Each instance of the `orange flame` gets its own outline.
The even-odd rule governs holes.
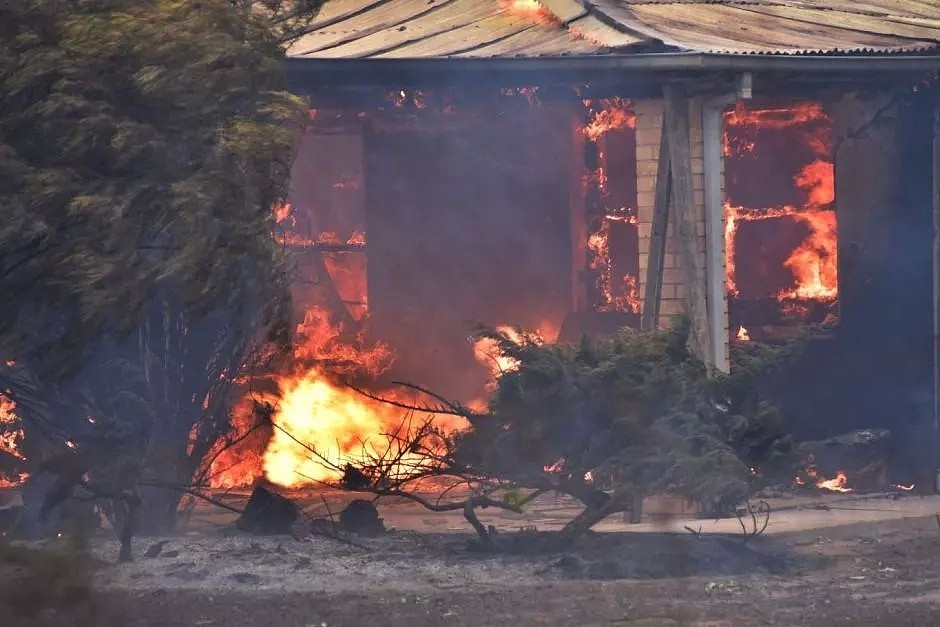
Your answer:
[[[273,418],[276,428],[264,454],[264,472],[268,480],[285,487],[294,487],[339,479],[342,475],[336,468],[341,468],[347,461],[359,459],[365,451],[380,452],[388,441],[386,435],[396,428],[406,417],[404,411],[385,403],[364,397],[336,382],[319,368],[314,368],[297,377],[281,382],[281,398]],[[396,394],[386,392],[381,396],[413,403],[411,398],[401,398]]]
[[[812,102],[797,102],[788,107],[757,109],[750,109],[742,101],[733,110],[726,112],[724,118],[727,127],[743,127],[756,130],[761,129],[779,130],[810,125],[808,141],[811,149],[818,157],[825,157],[830,154],[830,143],[828,131],[824,123],[828,121],[828,116],[820,103]],[[735,136],[725,133],[723,139],[723,152],[725,156],[754,152],[755,142],[751,133]]]
[[[759,209],[735,207],[725,203],[726,222],[725,235],[727,273],[726,287],[729,294],[736,296],[740,293],[736,283],[735,252],[737,229],[741,222],[789,217],[804,224],[810,233],[792,252],[783,265],[793,274],[793,288],[781,290],[777,297],[779,301],[807,300],[834,301],[838,296],[837,245],[837,231],[836,216],[830,207],[834,199],[834,168],[830,154],[828,118],[822,106],[817,103],[797,103],[790,107],[770,109],[748,109],[741,105],[724,115],[727,128],[779,129],[801,127],[807,133],[806,140],[817,158],[803,167],[794,177],[794,185],[805,193],[807,199],[802,207],[787,206]],[[725,134],[725,155],[739,154],[754,151],[754,141],[745,134]],[[797,305],[785,304],[795,314]]]
[[[584,101],[586,106],[592,107],[591,121],[582,128],[582,132],[587,139],[596,142],[607,132],[620,129],[635,128],[636,118],[628,101],[620,97],[610,99],[600,99],[598,102],[600,110],[593,110],[593,103],[589,100]]]
[[[767,209],[750,209],[725,205],[726,220],[725,237],[727,262],[726,287],[730,295],[739,295],[735,277],[735,249],[737,229],[740,222],[789,217],[806,225],[810,232],[809,236],[793,251],[784,264],[793,274],[795,286],[778,294],[778,300],[803,299],[829,301],[838,297],[837,228],[835,212],[829,211],[809,211],[787,206]]]
[[[16,403],[4,394],[0,394],[0,451],[20,460],[26,459],[21,450],[22,441],[24,436],[19,417],[16,413]],[[10,477],[0,475],[0,488],[7,487],[13,487],[20,484],[28,478],[28,474],[21,472],[18,476]]]
[[[478,363],[486,367],[490,374],[490,381],[487,387],[488,391],[494,389],[496,380],[505,373],[515,371],[519,366],[518,360],[501,354],[498,341],[488,337],[476,339],[473,346],[474,356]],[[547,343],[552,343],[556,340],[560,330],[557,325],[549,321],[542,321],[535,332],[521,331],[514,327],[506,325],[497,326],[495,330],[509,338],[512,342],[521,343],[527,339],[538,344]]]
[[[503,10],[511,14],[527,18],[544,27],[556,27],[561,25],[561,21],[538,0],[500,0],[500,5]]]
[[[289,203],[276,203],[272,209],[273,216],[276,224],[280,225],[284,224],[288,228],[293,228],[296,224],[296,219],[293,212],[293,206]]]
[[[604,301],[598,308],[599,311],[620,311],[634,313],[640,313],[640,300],[636,277],[628,274],[620,276],[621,288],[615,291],[613,280],[613,266],[611,262],[609,241],[611,224],[615,222],[637,223],[637,217],[632,215],[618,213],[606,215],[597,231],[589,234],[587,245],[589,249],[593,254],[593,258],[590,263],[590,268],[597,271],[596,286]]]
[[[830,161],[818,159],[808,164],[793,178],[796,186],[807,193],[807,207],[818,208],[831,204],[835,199],[834,180],[834,164]]]
[[[850,488],[846,487],[848,479],[844,471],[838,470],[834,479],[819,479],[816,484],[816,488],[842,493],[846,493],[854,491]]]
[[[903,491],[910,491],[914,490],[915,486],[915,484],[911,484],[906,486],[902,484],[895,484],[893,487],[898,490]]]
[[[298,327],[293,369],[274,377],[276,392],[256,393],[239,404],[234,415],[235,426],[244,432],[253,421],[252,402],[269,404],[273,409],[271,420],[274,427],[270,438],[258,459],[252,459],[257,453],[241,453],[213,463],[213,469],[224,469],[211,480],[214,487],[231,487],[249,484],[262,472],[267,480],[284,487],[297,487],[336,480],[341,477],[341,468],[349,461],[361,461],[365,452],[381,452],[388,443],[387,435],[405,422],[408,411],[363,395],[345,384],[347,380],[372,380],[387,370],[392,362],[392,353],[382,342],[367,347],[359,337],[349,337],[341,324],[334,323],[326,309],[315,307],[308,310],[302,323]],[[411,405],[416,404],[413,396],[393,390],[376,392],[376,396]],[[433,416],[436,426],[450,430],[464,427],[460,419],[448,416]],[[415,420],[422,420],[426,416],[415,416]]]
[[[749,332],[744,326],[739,326],[736,335],[736,339],[740,341],[750,341],[751,339]]]

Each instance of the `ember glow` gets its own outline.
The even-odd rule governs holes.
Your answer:
[[[743,222],[774,220],[791,220],[804,227],[807,234],[783,262],[792,277],[792,283],[775,294],[783,313],[796,314],[806,310],[797,301],[835,302],[838,296],[837,247],[837,219],[832,207],[834,199],[834,173],[829,136],[828,118],[820,105],[815,103],[798,103],[788,108],[750,110],[740,107],[725,114],[726,131],[724,139],[724,155],[739,158],[760,153],[759,133],[769,131],[793,132],[792,138],[802,143],[803,154],[813,154],[814,158],[793,175],[792,189],[804,198],[799,205],[751,207],[737,206],[728,201],[725,206],[726,224],[725,236],[727,269],[726,288],[731,296],[740,296],[736,268],[739,252],[738,229]]]
[[[16,403],[6,396],[0,393],[0,453],[9,455],[19,460],[26,460],[21,448],[24,435],[16,409]],[[0,488],[16,486],[24,481],[29,476],[23,473],[18,476],[8,477],[0,474]]]

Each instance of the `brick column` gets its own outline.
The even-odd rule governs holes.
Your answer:
[[[663,115],[663,100],[635,100],[636,124],[637,191],[639,244],[639,292],[642,298],[645,289],[656,180]],[[659,326],[668,326],[670,316],[683,312],[685,295],[685,278],[677,255],[678,247],[675,238],[674,217],[671,213],[667,235]],[[694,99],[690,105],[690,126],[694,200],[697,218],[698,251],[700,268],[705,266],[705,231],[703,153],[701,102]]]

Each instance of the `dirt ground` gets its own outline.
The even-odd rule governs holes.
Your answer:
[[[357,539],[358,547],[327,538],[251,537],[223,524],[203,525],[165,540],[160,555],[148,558],[141,555],[159,539],[138,539],[134,564],[115,564],[116,544],[108,537],[95,538],[91,545],[98,564],[77,577],[88,587],[83,596],[67,585],[48,611],[30,614],[29,605],[11,599],[29,597],[15,587],[23,574],[23,565],[0,560],[0,586],[8,607],[0,607],[2,625],[267,625],[288,626],[433,625],[940,625],[940,527],[935,516],[921,513],[937,503],[912,501],[906,508],[920,515],[898,517],[887,514],[898,505],[888,500],[858,505],[860,512],[885,512],[882,520],[819,526],[815,521],[839,508],[838,502],[813,507],[807,529],[776,531],[744,542],[739,534],[721,532],[696,534],[671,529],[593,533],[576,547],[549,547],[548,535],[529,530],[513,532],[508,522],[498,536],[503,550],[496,555],[479,551],[466,530],[399,530],[375,539]],[[45,544],[50,553],[65,539]]]

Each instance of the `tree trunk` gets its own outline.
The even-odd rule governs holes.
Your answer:
[[[163,535],[171,532],[175,529],[179,507],[185,492],[172,487],[189,487],[195,470],[192,459],[187,458],[181,459],[177,457],[150,461],[146,467],[146,476],[168,486],[167,487],[143,486],[137,490],[141,501],[137,515],[136,533],[140,535]],[[178,448],[184,452],[188,442],[180,442]]]

